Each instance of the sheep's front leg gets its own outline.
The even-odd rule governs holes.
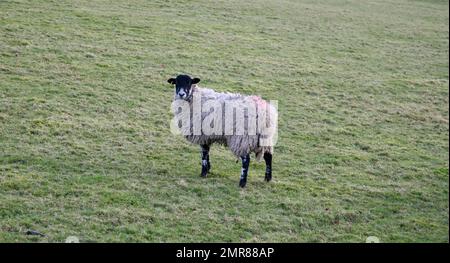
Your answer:
[[[267,152],[265,153],[264,154],[264,159],[266,164],[265,181],[270,182],[272,178],[272,154]]]
[[[243,188],[244,187],[246,186],[247,180],[248,172],[250,161],[250,155],[248,154],[246,155],[241,157],[242,163],[242,167],[240,179],[239,186]]]
[[[209,154],[210,146],[208,145],[201,145],[201,150],[202,164],[201,177],[206,177],[211,167],[209,160]]]

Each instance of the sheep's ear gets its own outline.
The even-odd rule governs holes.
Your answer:
[[[171,84],[175,84],[176,83],[176,79],[172,78],[168,79],[167,82]]]
[[[200,82],[200,79],[198,78],[193,78],[192,80],[192,84],[196,84]]]

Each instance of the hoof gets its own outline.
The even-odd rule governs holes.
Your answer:
[[[266,182],[270,182],[272,179],[272,174],[270,173],[266,173],[265,176],[265,180]]]
[[[208,174],[209,170],[208,168],[209,167],[203,166],[201,171],[201,175],[200,175],[202,178],[206,178]]]
[[[239,183],[239,187],[244,188],[246,185],[247,181],[245,179],[241,179]]]

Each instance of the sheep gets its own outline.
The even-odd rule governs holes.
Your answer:
[[[209,156],[210,147],[214,142],[228,147],[238,160],[241,159],[242,163],[239,185],[242,189],[246,186],[250,160],[250,153],[255,153],[257,161],[265,160],[266,167],[265,174],[265,182],[272,181],[272,157],[277,135],[277,122],[278,114],[274,104],[267,102],[258,96],[247,96],[239,94],[217,92],[211,89],[199,87],[200,78],[192,78],[187,75],[179,75],[175,78],[171,78],[166,81],[175,87],[175,93],[172,107],[175,117],[173,121],[176,130],[181,133],[189,142],[200,145],[202,162],[201,177],[207,177],[211,167]],[[234,117],[236,111],[236,119]]]

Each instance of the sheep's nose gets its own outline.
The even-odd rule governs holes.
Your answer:
[[[181,97],[183,97],[187,94],[183,91],[181,91],[177,94]]]

